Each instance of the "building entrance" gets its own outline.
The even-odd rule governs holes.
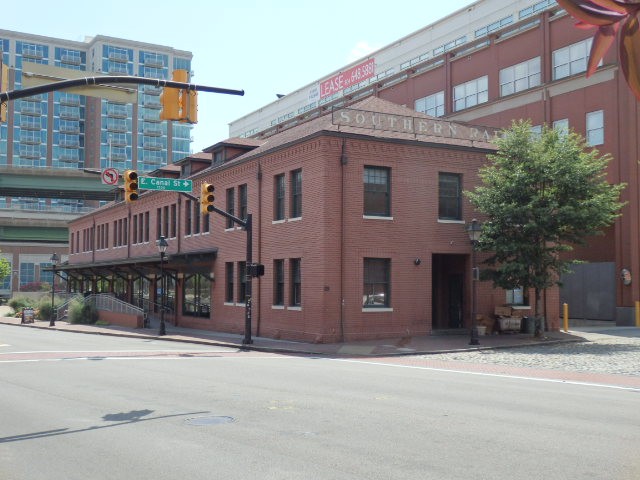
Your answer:
[[[455,329],[460,329],[464,327],[464,270],[466,255],[433,254],[432,259],[432,330]]]

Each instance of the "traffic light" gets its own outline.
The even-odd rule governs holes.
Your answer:
[[[182,118],[183,116],[183,122],[194,124],[197,123],[197,113],[198,109],[197,98],[197,91],[193,90],[183,90],[183,98],[186,97],[186,100],[183,99],[183,106],[184,108]]]
[[[179,120],[181,107],[180,100],[180,90],[178,89],[168,87],[164,87],[162,94],[160,96],[160,100],[162,105],[162,109],[160,113],[160,120]]]
[[[187,99],[184,90],[168,87],[164,87],[160,97],[162,108],[160,115],[160,120],[170,120],[179,121],[184,119],[186,115],[186,107],[185,103]],[[185,70],[174,70],[172,74],[172,81],[187,83],[188,79],[188,72]]]
[[[123,173],[124,185],[124,194],[126,202],[133,202],[138,199],[139,195],[138,188],[138,173],[134,170],[127,170]]]
[[[204,183],[201,185],[200,206],[200,210],[203,215],[207,214],[215,210],[213,205],[215,200],[214,191],[215,190],[214,186],[208,183]]]
[[[8,71],[8,67],[4,64],[0,57],[0,92],[4,92],[9,91]],[[5,103],[0,103],[0,122],[7,122],[7,116],[8,102],[3,102]]]

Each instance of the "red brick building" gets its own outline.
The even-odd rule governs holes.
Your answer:
[[[387,101],[372,97],[261,140],[232,138],[179,163],[180,177],[193,179],[196,197],[203,181],[215,185],[216,207],[244,219],[249,212],[253,218],[252,260],[265,266],[265,275],[252,281],[252,335],[322,342],[428,334],[434,329],[470,327],[471,245],[464,224],[477,216],[461,192],[475,188],[478,168],[493,149],[489,141],[495,130],[439,120]],[[146,191],[133,203],[115,202],[71,223],[70,255],[67,270],[74,290],[109,291],[128,301],[154,309],[160,262],[156,241],[162,234],[169,243],[164,270],[168,280],[168,320],[182,326],[243,333],[245,318],[246,231],[219,214],[200,215],[198,202],[180,193]],[[478,313],[487,315],[506,302],[505,292],[478,281]],[[558,299],[555,293],[548,298],[548,323],[557,328]],[[176,170],[167,170],[165,176],[179,176]]]

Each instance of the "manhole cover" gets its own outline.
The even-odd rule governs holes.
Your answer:
[[[235,421],[234,417],[226,416],[206,416],[202,417],[196,417],[190,418],[184,421],[189,425],[198,426],[216,425],[221,424],[231,423]]]

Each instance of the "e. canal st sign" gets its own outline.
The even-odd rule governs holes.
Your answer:
[[[192,192],[192,180],[180,179],[173,179],[150,177],[139,177],[138,184],[139,189],[172,191],[183,192]]]

